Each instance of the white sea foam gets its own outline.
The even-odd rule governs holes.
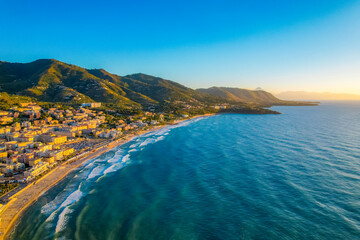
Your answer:
[[[111,158],[106,162],[111,163],[112,163],[120,161],[122,159],[124,152],[123,150],[120,150],[116,152],[114,156],[114,157]]]
[[[139,141],[140,141],[140,138],[145,138],[150,136],[153,135],[153,132],[148,132],[150,133],[146,133],[142,135],[141,135],[139,139],[136,140]]]
[[[57,208],[58,204],[56,204],[56,197],[54,200],[48,203],[42,207],[41,212],[41,213],[45,214],[49,214],[49,213],[54,211]]]
[[[161,136],[157,138],[156,141],[157,142],[165,139],[165,136]]]
[[[52,222],[55,218],[57,214],[58,211],[56,209],[55,212],[54,210],[46,220],[45,222]]]
[[[80,200],[83,196],[83,192],[80,191],[80,189],[78,189],[77,190],[70,194],[66,199],[60,206],[59,208],[68,206]],[[80,188],[80,186],[78,187]]]
[[[122,162],[125,162],[129,160],[130,158],[130,154],[125,155],[122,159]]]
[[[88,164],[85,166],[85,169],[91,168],[94,164],[94,162],[92,162]]]
[[[52,213],[57,210],[64,201],[64,199],[67,199],[73,193],[75,188],[78,187],[76,188],[80,189],[81,183],[79,186],[77,182],[76,184],[70,184],[67,186],[66,187],[63,192],[62,192],[58,195],[53,200],[46,204],[41,208],[41,212],[46,215],[50,215]]]
[[[155,134],[152,135],[157,135],[157,136],[166,134],[167,133],[170,131],[170,128],[168,127],[161,129],[153,133]]]
[[[129,149],[130,148],[135,148],[140,145],[138,144],[140,143],[137,143],[130,145]]]
[[[113,157],[114,158],[110,158],[109,160],[106,161],[109,163],[117,162],[117,158]]]
[[[154,139],[150,138],[147,138],[146,140],[139,145],[139,147],[145,146],[149,144],[154,142]]]
[[[67,223],[69,219],[69,216],[67,216],[73,212],[73,210],[68,207],[70,206],[66,207],[65,207],[63,211],[60,213],[56,226],[55,231],[56,233],[60,232],[65,229]],[[55,238],[58,239],[60,238]]]
[[[151,144],[152,144],[165,139],[165,136],[162,134],[158,134],[154,136],[159,136],[157,137],[144,139],[146,140],[142,142],[139,146],[139,147],[143,147],[148,145]]]
[[[111,158],[106,162],[110,163],[114,163],[119,161],[122,157],[121,156],[118,156]]]
[[[103,173],[104,168],[103,166],[99,166],[95,168],[94,168],[88,176],[87,180],[88,179],[91,179],[96,177],[100,175],[101,175],[102,171]]]
[[[118,164],[115,164],[106,169],[103,173],[105,174],[103,175],[120,170],[123,166],[121,163],[116,163]]]
[[[96,163],[101,163],[107,161],[107,158],[103,158],[105,159],[99,159],[93,162]]]
[[[66,209],[74,203],[80,200],[83,195],[83,194],[80,190],[81,184],[80,184],[77,190],[73,192],[61,203],[61,197],[60,196],[56,198],[55,199],[44,206],[42,208],[41,212],[44,214],[48,214],[51,212],[50,216],[47,218],[45,222],[50,222],[54,221],[56,216],[57,216],[59,210],[65,207]]]

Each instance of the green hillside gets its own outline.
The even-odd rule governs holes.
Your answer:
[[[20,106],[19,103],[30,102],[35,101],[32,98],[24,96],[12,95],[5,92],[0,92],[0,110],[7,110],[10,108],[14,106]]]
[[[188,105],[202,107],[225,103],[238,104],[245,106],[253,106],[253,104],[267,105],[271,105],[285,102],[264,91],[252,91],[244,89],[230,88],[220,88],[216,87],[205,89],[194,90],[172,81],[140,73],[124,76],[119,76],[108,72],[103,69],[87,69],[77,66],[65,63],[52,59],[41,59],[28,63],[12,63],[0,61],[0,91],[19,96],[27,96],[43,102],[59,102],[71,104],[76,104],[86,102],[101,102],[110,104],[117,107],[134,108],[138,108],[152,106],[159,106],[161,110],[165,107],[170,108],[181,105],[185,107]]]
[[[198,104],[204,102],[209,103],[213,103],[221,101],[219,98],[210,95],[206,93],[202,93],[172,81],[144,74],[139,73],[137,74],[128,75],[122,79],[130,87],[136,91],[148,96],[153,99],[160,102],[163,101],[184,101],[189,103]]]
[[[202,93],[186,87],[175,82],[143,74],[135,74],[122,77],[108,72],[102,69],[92,69],[90,70],[73,65],[64,63],[53,59],[43,59],[28,63],[16,63],[0,62],[0,91],[4,92],[32,97],[40,101],[73,103],[92,102],[94,101],[127,106],[140,106],[155,105],[168,101],[172,102],[181,101],[192,105],[201,104],[201,101],[209,100],[211,102],[217,102],[218,98]]]
[[[40,101],[59,102],[71,102],[78,103],[91,101],[114,102],[125,105],[140,105],[127,98],[125,93],[119,86],[104,79],[94,76],[85,69],[77,66],[64,63],[51,59],[44,59],[25,64],[0,62],[0,84],[1,90],[13,94],[18,94],[33,97]]]

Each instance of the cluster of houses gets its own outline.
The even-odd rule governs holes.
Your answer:
[[[135,129],[144,128],[150,125],[156,125],[160,122],[153,120],[145,122],[145,120],[151,118],[156,113],[146,112],[142,117],[134,119],[130,116],[130,121],[118,120],[116,126],[112,128],[101,127],[106,124],[105,115],[101,110],[93,110],[101,105],[97,103],[84,104],[77,109],[70,108],[66,110],[56,107],[45,110],[34,103],[21,103],[20,106],[10,108],[9,111],[0,111],[0,154],[0,177],[7,177],[16,175],[19,180],[28,181],[35,178],[55,165],[60,161],[66,160],[76,155],[79,150],[68,146],[71,144],[93,138],[114,139]]]
[[[217,110],[224,109],[228,108],[230,106],[227,104],[222,104],[218,105],[214,105],[213,108]]]

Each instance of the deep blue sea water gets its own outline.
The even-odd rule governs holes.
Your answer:
[[[84,240],[101,239],[185,239],[295,239],[352,240],[360,239],[360,102],[328,102],[316,107],[275,107],[282,115],[247,115],[229,114],[195,119],[139,137],[128,143],[101,156],[72,173],[63,181],[44,195],[26,211],[11,239],[79,239]]]

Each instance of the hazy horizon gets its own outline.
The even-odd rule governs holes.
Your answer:
[[[316,101],[339,101],[343,100],[358,101],[360,100],[360,95],[352,94],[339,93],[323,92],[317,92],[297,91],[287,91],[285,92],[284,92],[273,94],[277,97],[283,100],[295,100]]]
[[[3,3],[0,25],[3,33],[0,39],[0,52],[1,60],[11,62],[29,62],[41,58],[52,58],[86,68],[102,68],[112,73],[123,75],[140,72],[172,80],[193,88],[220,86],[254,89],[258,87],[273,93],[288,91],[330,92],[337,93],[360,94],[360,48],[358,44],[360,37],[360,1],[353,0],[335,1],[291,1],[280,0],[275,3],[262,0],[253,1],[199,2],[183,1],[181,3],[161,1],[144,2],[106,1],[99,4],[94,1],[64,1],[60,4],[39,1],[31,2],[21,0]]]

